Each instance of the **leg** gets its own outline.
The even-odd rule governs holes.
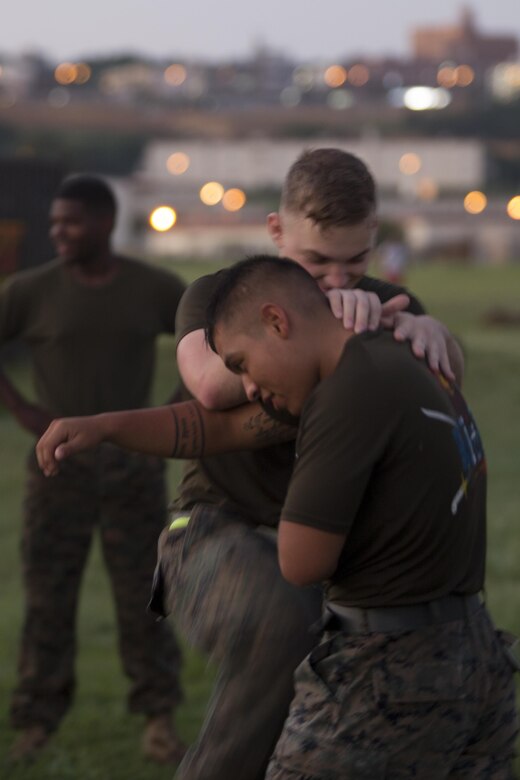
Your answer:
[[[19,682],[12,699],[11,720],[15,729],[25,729],[40,725],[48,733],[54,731],[70,705],[74,693],[75,621],[79,588],[90,544],[98,507],[90,487],[89,469],[79,461],[67,461],[59,475],[51,480],[44,477],[31,456],[29,460],[22,546],[23,576],[26,601],[26,608],[19,661]]]
[[[103,454],[103,475],[102,479],[103,519],[101,534],[103,552],[110,578],[116,607],[120,654],[125,672],[131,681],[129,700],[129,710],[150,717],[159,716],[170,721],[172,712],[182,698],[179,678],[181,663],[180,649],[167,622],[158,622],[146,611],[156,559],[157,539],[167,519],[166,496],[163,464],[156,459],[124,453],[113,448],[106,448]],[[179,760],[182,747],[179,741],[173,752],[167,750],[164,760],[171,761]]]
[[[518,719],[515,704],[515,687],[512,673],[514,668],[508,655],[507,635],[496,631],[488,615],[484,614],[482,619],[474,624],[473,638],[479,657],[487,659],[486,667],[481,672],[482,678],[480,684],[481,700],[480,717],[475,730],[449,775],[450,780],[514,780],[513,763],[515,752],[515,744],[518,733]]]
[[[339,633],[326,635],[326,640],[309,655],[297,670],[295,698],[266,776],[270,780],[304,777],[310,780],[377,780],[389,777],[402,780],[421,777],[436,780],[449,778],[509,780],[512,748],[516,731],[514,722],[507,724],[503,721],[504,708],[494,721],[495,745],[484,744],[479,733],[487,706],[486,699],[497,683],[490,646],[474,641],[484,624],[485,614],[479,614],[469,622],[458,621],[402,634],[368,634],[364,636],[350,636]],[[472,745],[473,758],[479,753],[478,742],[483,763],[468,763],[468,747]],[[513,682],[508,671],[509,694]],[[505,709],[511,704],[506,696]]]
[[[219,667],[217,683],[198,740],[189,750],[176,776],[180,780],[230,780],[258,780],[264,776],[269,756],[282,727],[293,692],[292,672],[315,640],[308,627],[320,615],[321,593],[295,589],[284,581],[278,568],[275,542],[241,524],[227,522],[214,510],[198,513],[190,522],[190,534],[194,525],[208,525],[204,532],[187,550],[183,533],[162,534],[160,546],[160,559],[163,571],[168,605],[177,624],[189,643],[212,657]]]

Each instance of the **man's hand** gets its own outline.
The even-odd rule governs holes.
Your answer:
[[[396,314],[406,308],[409,303],[409,297],[404,294],[399,294],[383,304],[375,293],[354,289],[333,289],[326,293],[332,311],[335,317],[342,320],[344,327],[357,333],[361,333],[367,330],[375,330],[383,323],[383,319],[392,321]]]
[[[59,470],[59,462],[72,455],[94,447],[101,443],[105,438],[106,432],[102,422],[102,415],[88,417],[66,418],[52,421],[47,429],[36,445],[36,454],[39,466],[46,476],[55,476]]]
[[[22,427],[29,432],[37,436],[41,436],[53,419],[51,414],[42,408],[38,406],[24,401],[16,407],[13,411],[14,416]]]
[[[462,359],[462,353],[454,341],[448,329],[439,321],[427,315],[415,316],[406,312],[399,312],[394,316],[390,327],[394,327],[394,338],[399,341],[410,341],[412,350],[415,356],[419,358],[426,358],[431,369],[436,372],[441,371],[448,379],[457,381],[461,384],[463,367],[460,363],[459,354]],[[452,368],[452,362],[457,363]]]

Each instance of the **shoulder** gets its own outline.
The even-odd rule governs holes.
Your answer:
[[[34,268],[26,269],[17,272],[8,277],[4,282],[2,286],[2,294],[20,293],[29,292],[33,290],[38,291],[50,284],[53,284],[63,273],[63,260],[55,259]]]
[[[205,275],[197,279],[188,286],[185,293],[184,292],[183,300],[189,303],[203,303],[205,306],[209,301],[209,299],[215,290],[222,276],[223,271],[219,271],[212,274]]]
[[[389,332],[381,329],[375,332],[367,332],[352,336],[347,343],[334,372],[318,385],[305,408],[303,417],[308,420],[324,417],[332,421],[332,428],[345,414],[345,410],[372,409],[381,409],[399,393],[404,369],[408,372],[409,365],[414,362],[407,344],[398,343]]]
[[[180,283],[181,281],[178,275],[167,269],[150,262],[124,256],[118,256],[122,269],[124,273],[137,275],[151,279],[163,281],[174,280]]]
[[[136,283],[144,285],[156,290],[166,296],[172,293],[172,291],[178,299],[184,292],[186,286],[182,279],[176,274],[166,269],[149,262],[127,257],[119,257],[122,272],[124,276]]]
[[[190,284],[182,296],[177,313],[176,329],[179,341],[190,332],[205,328],[206,322],[206,311],[208,303],[221,277],[221,271],[213,274],[202,276]]]

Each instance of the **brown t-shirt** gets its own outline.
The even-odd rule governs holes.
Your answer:
[[[281,510],[294,464],[294,442],[288,442],[259,450],[225,454],[191,461],[186,465],[180,486],[178,499],[174,503],[174,508],[181,511],[191,508],[195,503],[205,502],[217,505],[240,514],[246,522],[276,527],[279,521]],[[206,324],[206,306],[219,278],[219,273],[202,277],[190,285],[183,297],[177,312],[176,328],[178,342],[190,332],[204,328]],[[383,302],[401,292],[408,292],[404,289],[367,277],[360,281],[359,288],[377,292]],[[409,309],[413,313],[424,313],[421,304],[411,295],[411,303]]]
[[[0,344],[18,338],[30,347],[38,402],[55,416],[86,415],[107,411],[142,407],[148,404],[155,362],[155,340],[160,333],[174,333],[176,309],[186,286],[175,275],[136,260],[122,258],[117,274],[106,284],[99,286],[87,286],[78,281],[61,260],[55,260],[36,269],[19,273],[7,280],[0,293]]]
[[[398,344],[387,331],[350,338],[334,373],[318,385],[303,409],[296,446],[296,463],[282,514],[286,520],[326,531],[346,534],[346,540],[336,573],[327,585],[328,599],[341,604],[362,607],[400,605],[427,601],[450,593],[471,594],[483,588],[485,561],[486,492],[486,466],[481,440],[473,418],[458,389],[432,373],[423,361],[415,360],[407,344]]]

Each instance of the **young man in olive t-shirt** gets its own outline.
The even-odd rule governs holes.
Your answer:
[[[295,466],[281,514],[278,536],[278,556],[283,577],[298,587],[324,582],[328,611],[323,623],[324,639],[296,670],[294,701],[266,775],[269,780],[407,777],[480,779],[510,777],[517,728],[512,664],[478,594],[484,586],[486,515],[486,463],[478,428],[457,386],[412,357],[409,350],[384,331],[353,336],[336,321],[309,276],[294,262],[262,256],[239,263],[225,274],[210,303],[208,313],[208,339],[228,367],[240,377],[248,397],[300,417]]]

